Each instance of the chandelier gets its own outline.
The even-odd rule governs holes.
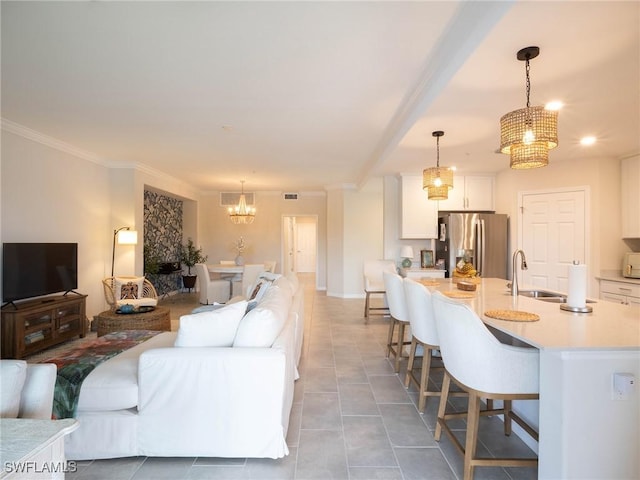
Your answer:
[[[526,107],[507,113],[500,119],[501,135],[500,152],[510,155],[510,167],[514,169],[526,169],[546,166],[548,162],[548,151],[558,146],[557,129],[557,112],[546,109],[542,106],[530,107],[530,68],[529,61],[539,55],[539,46],[530,46],[517,51],[517,60],[525,61],[526,81]]]
[[[436,167],[431,167],[423,170],[423,189],[427,190],[428,198],[430,200],[444,200],[448,199],[448,192],[453,186],[453,170],[449,167],[440,167],[439,162],[439,138],[444,135],[444,131],[432,131],[432,136],[436,137],[437,149],[437,160]]]
[[[234,207],[229,207],[228,212],[230,219],[234,224],[249,224],[253,223],[255,216],[256,211],[255,207],[247,206],[243,186],[245,181],[241,181],[241,193],[238,205]]]

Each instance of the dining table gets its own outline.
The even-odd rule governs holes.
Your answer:
[[[634,386],[640,373],[640,307],[590,299],[586,313],[580,313],[561,308],[563,297],[547,298],[531,298],[523,294],[538,287],[527,285],[520,286],[520,295],[512,295],[505,279],[483,278],[471,279],[476,286],[475,292],[458,289],[459,278],[441,279],[425,279],[421,282],[429,288],[468,304],[490,329],[515,344],[537,348],[540,353],[540,401],[514,402],[514,410],[520,410],[526,420],[538,425],[540,441],[532,446],[539,456],[538,478],[550,480],[565,479],[640,479],[640,405],[638,389]],[[620,394],[615,384],[621,378],[631,382],[625,395]],[[495,318],[495,311],[518,313],[509,320]],[[520,316],[528,321],[515,321]]]
[[[210,273],[218,274],[221,278],[229,280],[230,286],[231,297],[235,296],[241,293],[242,288],[241,286],[244,269],[244,265],[228,264],[219,264],[207,264],[207,268]]]

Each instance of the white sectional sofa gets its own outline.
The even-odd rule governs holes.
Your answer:
[[[67,438],[65,445],[67,458],[75,460],[141,456],[189,456],[279,458],[289,454],[286,439],[304,327],[303,292],[294,275],[276,279],[255,306],[247,312],[247,300],[239,299],[218,310],[182,316],[179,332],[164,332],[112,358],[94,369],[83,382],[76,416],[81,426]]]

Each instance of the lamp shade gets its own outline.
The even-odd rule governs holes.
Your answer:
[[[547,151],[558,146],[557,123],[558,111],[547,110],[542,106],[533,106],[512,111],[502,116],[500,121],[501,139],[500,149],[502,154],[510,154],[513,146],[516,145],[529,144],[535,142],[539,142],[546,146]]]
[[[500,153],[510,154],[510,167],[514,169],[528,169],[542,167],[548,165],[548,151],[558,146],[557,121],[558,115],[556,110],[549,110],[542,106],[530,106],[530,60],[537,57],[540,51],[539,47],[531,46],[519,50],[516,56],[518,60],[525,61],[526,85],[526,107],[512,111],[502,116],[500,120]]]
[[[448,195],[449,187],[445,186],[441,186],[439,187],[425,187],[427,190],[427,195],[429,200],[448,200]]]
[[[402,258],[413,258],[414,254],[412,246],[406,246],[406,245],[401,247],[400,256]]]
[[[125,245],[137,245],[137,231],[133,230],[120,230],[117,234],[117,240],[118,244]]]
[[[542,167],[548,165],[548,148],[546,142],[534,142],[527,144],[520,144],[511,146],[510,159],[510,167],[513,169],[526,169]]]
[[[453,188],[453,170],[449,167],[441,167],[431,167],[423,170],[423,188],[435,188],[446,187],[447,190]]]

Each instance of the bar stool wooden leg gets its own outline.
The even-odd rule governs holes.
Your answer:
[[[392,316],[390,320],[387,343],[387,358],[389,357],[393,349],[393,335],[395,326],[397,322]]]
[[[439,408],[438,410],[436,428],[434,433],[434,437],[436,441],[440,441],[442,430],[442,424],[444,423],[445,419],[444,420],[445,415],[449,392],[450,384],[450,378],[449,374],[445,371],[443,379],[442,386]]]
[[[398,374],[400,367],[400,363],[404,346],[405,324],[404,322],[398,322],[398,336],[396,350],[394,370]]]
[[[423,359],[422,362],[419,393],[419,398],[418,409],[420,413],[423,413],[425,408],[427,396],[428,386],[428,382],[429,374],[431,366],[431,355],[432,349],[424,347]]]
[[[510,436],[512,430],[511,427],[511,411],[512,401],[510,400],[504,400],[504,433],[506,436]]]
[[[469,398],[467,422],[466,438],[464,456],[464,480],[473,480],[474,466],[473,461],[475,457],[476,451],[478,432],[480,408],[480,400],[478,396],[475,392],[469,392]]]
[[[405,388],[409,388],[411,379],[411,373],[413,369],[414,359],[415,361],[415,355],[417,348],[417,340],[414,336],[411,343],[409,358],[407,366],[407,371],[404,382]]]
[[[366,292],[365,297],[364,315],[365,319],[368,318],[369,314],[370,296],[370,292]]]

